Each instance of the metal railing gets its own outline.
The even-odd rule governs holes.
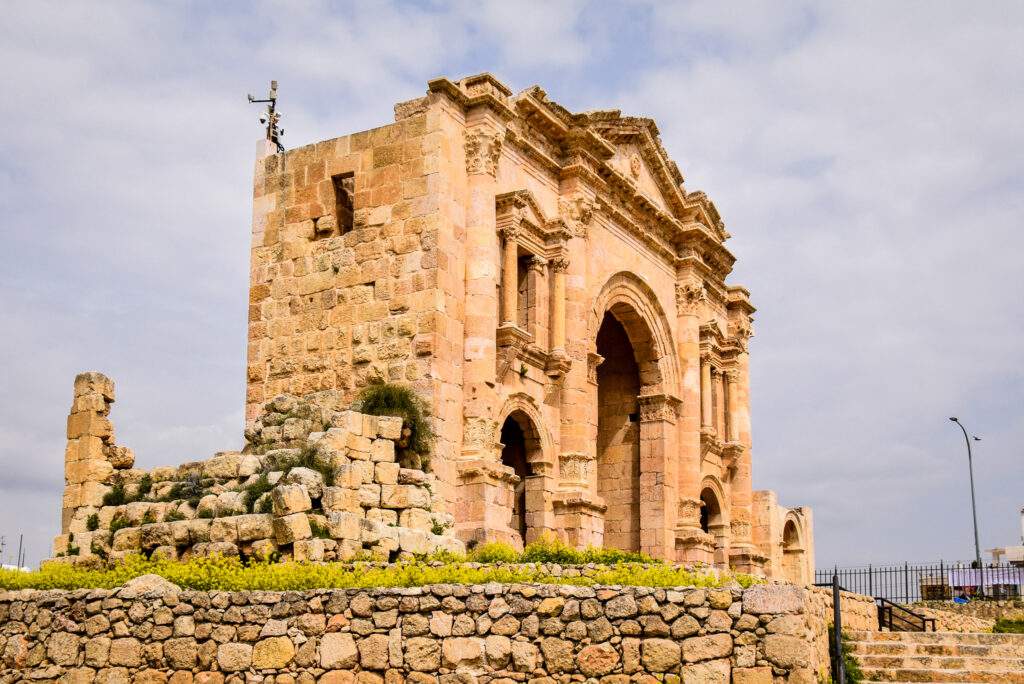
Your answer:
[[[879,628],[891,631],[914,632],[920,632],[931,631],[936,631],[936,621],[932,618],[928,618],[884,598],[876,598]]]
[[[830,584],[832,575],[836,575],[841,585],[847,590],[884,599],[897,604],[906,604],[924,600],[951,600],[962,597],[972,599],[1001,599],[1020,598],[1024,593],[1024,566],[1004,565],[990,565],[980,568],[972,567],[972,562],[940,562],[931,564],[872,565],[857,567],[820,569],[815,572],[815,584]]]

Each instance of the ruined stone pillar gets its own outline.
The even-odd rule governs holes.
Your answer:
[[[551,309],[551,349],[553,355],[564,357],[565,353],[566,291],[566,272],[569,266],[568,259],[560,257],[552,260],[553,279]]]
[[[516,326],[518,322],[518,229],[512,226],[507,226],[502,230],[503,246],[502,295],[502,310],[501,325],[506,326]]]
[[[712,393],[714,401],[714,425],[716,432],[720,439],[726,439],[725,420],[724,373],[720,370],[713,371],[713,389]]]
[[[114,401],[114,384],[107,376],[96,372],[81,373],[75,378],[73,403],[67,422],[67,445],[65,453],[65,487],[62,506],[61,535],[54,541],[54,553],[64,553],[70,545],[76,546],[82,555],[88,555],[89,548],[85,518],[103,505],[103,497],[108,490],[115,470],[131,468],[134,464],[134,455],[130,449],[115,445],[113,426],[109,418],[110,406]]]

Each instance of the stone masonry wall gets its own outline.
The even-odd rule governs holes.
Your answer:
[[[402,467],[403,426],[400,417],[370,416],[282,394],[263,406],[264,413],[246,433],[246,452],[221,452],[209,460],[146,471],[132,468],[123,448],[114,446],[108,408],[115,392],[112,381],[98,373],[85,373],[76,379],[66,462],[67,483],[62,534],[55,539],[53,554],[65,563],[95,564],[136,554],[171,559],[214,554],[250,557],[280,557],[306,561],[348,560],[363,552],[388,560],[441,551],[463,552],[465,546],[450,533],[454,522],[435,493],[436,477],[420,469]],[[88,497],[72,499],[75,491],[88,491]]]
[[[1024,620],[1024,600],[1017,599],[1015,600],[994,600],[974,601],[964,604],[956,604],[950,601],[925,601],[911,604],[912,609],[923,607],[961,615],[993,621],[999,619]]]
[[[118,590],[0,592],[0,684],[19,681],[218,683],[222,682],[402,684],[512,683],[559,684],[585,680],[602,684],[713,683],[773,684],[814,682],[812,634],[818,634],[806,591],[791,585],[761,585],[745,590],[667,589],[554,585],[438,585],[416,588],[290,592],[179,592],[171,585],[145,595],[131,584]]]
[[[830,659],[828,629],[834,622],[834,607],[831,588],[808,586],[806,590],[809,617],[808,624],[811,630],[810,641],[813,646],[812,661],[815,669],[819,674],[828,673]],[[843,631],[878,631],[877,611],[873,597],[842,591],[840,595],[840,605]]]

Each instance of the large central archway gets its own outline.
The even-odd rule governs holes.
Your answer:
[[[605,316],[597,335],[597,353],[604,359],[597,369],[598,399],[597,466],[598,493],[607,506],[604,523],[604,546],[630,551],[640,551],[640,446],[639,397],[641,386],[640,371],[627,331],[609,311]]]

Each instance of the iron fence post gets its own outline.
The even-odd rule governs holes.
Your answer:
[[[845,665],[842,652],[842,625],[841,606],[840,587],[837,572],[832,577],[833,592],[833,610],[834,624],[833,635],[834,665],[833,672],[837,674],[836,679],[837,684],[846,684],[846,680]]]

